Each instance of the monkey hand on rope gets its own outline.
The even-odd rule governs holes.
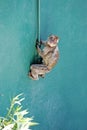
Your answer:
[[[35,46],[37,50],[37,46],[41,47],[42,41],[40,39],[40,43],[38,40],[37,38],[36,42],[36,45]]]

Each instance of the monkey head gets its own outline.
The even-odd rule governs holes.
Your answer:
[[[47,43],[50,47],[54,47],[57,46],[58,41],[59,43],[59,38],[57,37],[58,36],[52,35],[48,37]]]

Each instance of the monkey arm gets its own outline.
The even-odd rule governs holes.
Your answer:
[[[37,49],[37,46],[41,47],[41,45],[46,46],[47,45],[47,41],[40,41],[42,40],[38,41],[38,38],[36,41],[36,45],[35,45]]]
[[[41,44],[38,40],[37,38],[36,43],[36,49],[37,47],[37,46],[41,46]]]
[[[43,58],[44,54],[42,50],[40,49],[38,45],[37,46],[37,51],[39,55]]]

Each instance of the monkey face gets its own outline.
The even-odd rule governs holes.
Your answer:
[[[48,37],[48,42],[47,43],[50,47],[54,47],[57,46],[58,41],[59,43],[59,38],[57,36],[53,35],[52,35]]]

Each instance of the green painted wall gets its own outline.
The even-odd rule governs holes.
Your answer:
[[[38,81],[34,81],[28,78],[27,74],[29,69],[29,65],[32,60],[35,53],[35,49],[34,44],[35,46],[36,32],[36,5],[35,0],[0,0],[0,115],[4,116],[6,112],[6,108],[10,105],[9,104],[10,97],[14,96],[20,93],[24,93],[26,99],[24,102],[24,107],[30,109],[31,115],[35,115],[35,120],[40,123],[40,125],[32,128],[34,130],[87,130],[87,28],[87,9],[86,4],[87,6],[87,0],[50,0],[50,2],[46,0],[41,1],[41,38],[45,40],[49,34],[54,33],[60,37],[59,50],[60,48],[60,58],[59,62],[53,70],[48,74],[47,74],[45,79],[41,79]]]

